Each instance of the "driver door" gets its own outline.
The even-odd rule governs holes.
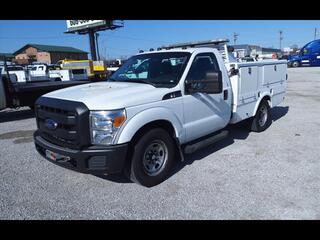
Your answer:
[[[311,52],[311,65],[316,66],[320,65],[320,45],[317,45],[316,47],[315,45]]]
[[[206,83],[208,74],[220,72],[219,66],[215,56],[213,53],[199,53],[194,59],[185,81],[193,88],[192,92],[188,92],[188,88],[185,86],[185,95],[183,96],[184,116],[184,121],[186,132],[186,141],[191,141],[200,137],[204,136],[221,129],[226,126],[230,119],[231,112],[230,107],[230,100],[228,100],[228,94],[230,99],[230,89],[223,89],[223,81],[221,76],[221,90],[215,93],[206,93]],[[201,83],[202,79],[204,83]]]

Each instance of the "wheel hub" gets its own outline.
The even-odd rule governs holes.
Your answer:
[[[151,142],[147,148],[146,148],[143,159],[143,163],[144,169],[147,174],[151,176],[157,175],[163,168],[164,167],[168,157],[168,150],[166,145],[163,141],[159,140],[154,140],[156,141]]]
[[[263,106],[259,111],[259,118],[258,122],[261,127],[262,127],[266,124],[268,116],[268,112],[266,106]]]

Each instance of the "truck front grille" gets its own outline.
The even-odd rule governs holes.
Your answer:
[[[54,144],[61,146],[75,149],[79,149],[90,144],[89,129],[88,122],[89,110],[85,106],[85,105],[79,102],[70,101],[41,97],[37,100],[36,107],[36,111],[37,121],[38,127],[41,133],[42,137]],[[47,119],[53,120],[57,125],[55,129],[51,129],[47,127],[45,123]]]

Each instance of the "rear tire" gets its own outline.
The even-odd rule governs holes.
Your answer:
[[[252,119],[250,127],[251,131],[257,132],[261,132],[268,128],[271,124],[271,116],[270,107],[267,100],[263,100],[260,104],[257,110],[256,114]]]
[[[166,130],[159,128],[155,128],[145,133],[137,142],[134,147],[133,152],[131,163],[128,170],[127,174],[133,182],[140,184],[146,187],[151,187],[157,185],[166,180],[170,173],[172,169],[174,161],[175,151],[174,142],[172,138]]]

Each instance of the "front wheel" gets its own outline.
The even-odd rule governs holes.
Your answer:
[[[151,187],[157,185],[165,180],[169,175],[173,165],[174,159],[174,142],[171,136],[164,129],[156,128],[149,131],[142,136],[135,145],[130,168],[129,176],[132,181],[147,187]]]
[[[260,104],[257,111],[255,116],[253,118],[251,124],[251,131],[257,132],[261,132],[268,128],[271,124],[271,118],[270,107],[267,100],[263,100]]]
[[[293,66],[295,68],[300,66],[300,63],[298,61],[294,61],[292,64],[292,68]]]

